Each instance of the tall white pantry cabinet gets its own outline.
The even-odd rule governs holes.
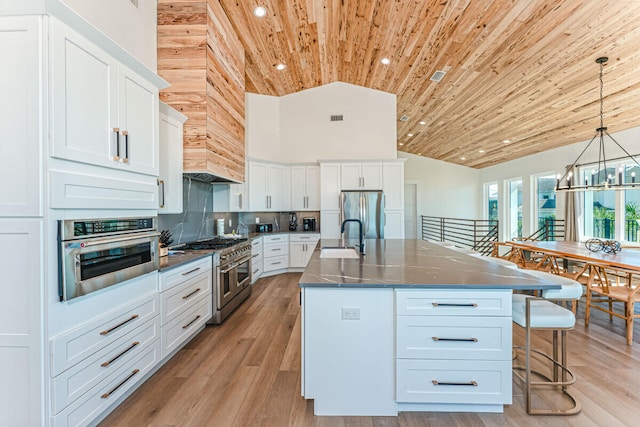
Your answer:
[[[41,3],[27,3],[21,11],[18,2],[0,13],[0,55],[4,59],[0,71],[0,160],[0,237],[3,243],[0,247],[0,379],[0,426],[46,426],[55,422],[51,392],[51,338],[88,320],[98,314],[90,309],[114,302],[102,296],[68,304],[59,303],[57,292],[56,220],[84,215],[107,216],[128,211],[132,216],[156,215],[158,206],[158,91],[163,81],[59,2],[52,0]],[[148,293],[157,288],[157,281],[146,281],[141,289]],[[75,37],[79,42],[76,51],[60,43]],[[110,136],[91,132],[96,130],[112,131]],[[128,130],[116,137],[114,128]],[[78,34],[72,27],[80,27]]]

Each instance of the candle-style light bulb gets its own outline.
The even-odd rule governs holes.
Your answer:
[[[623,183],[623,166],[619,167],[618,180],[618,185],[622,185]]]
[[[571,187],[571,179],[573,174],[571,173],[573,172],[569,172],[567,176],[567,183],[569,190]]]
[[[612,174],[608,174],[608,184],[610,185],[612,184],[612,180],[613,176]]]
[[[596,171],[595,169],[591,171],[591,184],[592,186],[595,185],[595,177]]]
[[[632,172],[631,175],[632,183],[635,183],[635,172]]]

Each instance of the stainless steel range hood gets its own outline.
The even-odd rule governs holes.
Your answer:
[[[190,172],[186,173],[182,173],[184,177],[189,178],[193,180],[208,183],[239,183],[236,181],[232,180],[225,177],[218,176],[207,172]]]

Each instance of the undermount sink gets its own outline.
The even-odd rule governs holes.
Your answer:
[[[321,249],[320,258],[359,258],[359,254],[354,248],[346,247],[325,247]]]

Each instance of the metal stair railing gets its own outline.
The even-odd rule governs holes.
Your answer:
[[[498,220],[477,220],[428,216],[422,215],[422,240],[448,241],[458,246],[470,248],[486,255],[490,254],[493,248],[493,242],[497,241],[498,237]]]

